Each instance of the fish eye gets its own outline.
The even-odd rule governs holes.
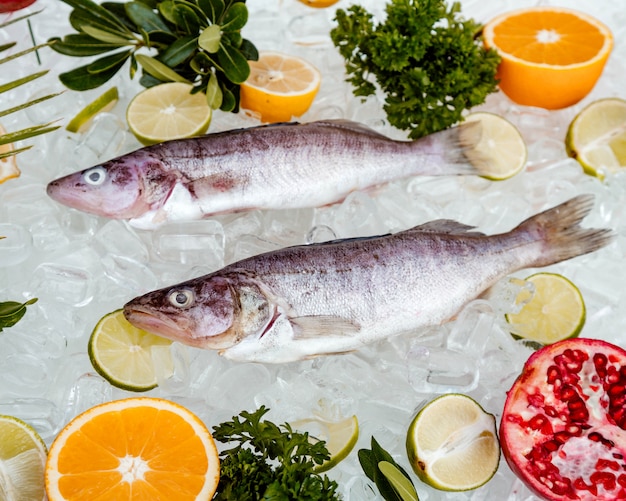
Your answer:
[[[169,296],[169,300],[172,305],[179,308],[185,308],[189,307],[193,304],[195,300],[195,296],[194,292],[188,289],[181,289],[170,292]]]
[[[84,181],[88,184],[95,186],[102,184],[105,180],[107,176],[107,172],[105,168],[101,166],[97,166],[85,171],[83,177]]]

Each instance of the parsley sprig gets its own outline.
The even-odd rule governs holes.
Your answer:
[[[485,97],[497,89],[496,71],[500,58],[494,50],[484,48],[477,34],[481,28],[472,19],[464,20],[460,15],[461,5],[456,1],[448,8],[444,0],[391,0],[386,7],[386,19],[375,26],[373,15],[361,6],[353,5],[346,10],[337,9],[335,20],[338,24],[331,31],[331,38],[344,59],[349,81],[356,96],[374,95],[378,86],[385,94],[384,109],[391,124],[400,129],[410,131],[409,136],[415,139],[450,126],[461,120],[463,111],[484,102]]]
[[[253,413],[244,411],[230,421],[219,424],[213,428],[213,437],[220,442],[236,445],[221,452],[220,479],[217,493],[213,500],[222,501],[230,500],[247,501],[265,500],[296,501],[305,501],[338,500],[338,484],[327,477],[314,472],[314,467],[329,459],[329,454],[323,441],[309,442],[308,433],[294,432],[288,423],[279,426],[262,418],[270,409],[262,406]]]

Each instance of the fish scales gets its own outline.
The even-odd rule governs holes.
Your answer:
[[[215,133],[204,136],[171,141],[143,148],[104,163],[50,182],[47,191],[52,198],[68,206],[106,217],[130,220],[133,225],[142,228],[153,228],[165,222],[198,219],[216,214],[256,209],[287,209],[322,206],[340,201],[353,191],[363,190],[410,176],[427,175],[458,175],[479,173],[465,155],[466,150],[476,145],[480,136],[480,123],[469,123],[439,132],[415,141],[393,140],[359,124],[342,120],[321,122],[276,124]]]
[[[399,233],[285,248],[245,259],[227,266],[211,274],[145,294],[127,303],[123,309],[129,321],[141,328],[193,346],[217,350],[230,359],[264,362],[287,362],[326,354],[350,351],[404,332],[440,324],[451,318],[468,302],[477,297],[501,278],[522,268],[544,266],[594,251],[608,244],[613,236],[611,230],[581,228],[580,223],[591,209],[593,196],[581,195],[524,221],[511,231],[489,236],[473,231],[471,227],[449,220],[434,221]]]

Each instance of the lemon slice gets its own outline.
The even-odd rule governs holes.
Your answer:
[[[607,98],[594,101],[579,112],[569,125],[565,143],[567,153],[579,162],[587,174],[603,179],[609,174],[617,172],[626,166],[626,100],[615,98]]]
[[[496,421],[494,416],[484,411],[480,405],[470,397],[460,394],[446,394],[433,400],[420,410],[411,423],[407,432],[406,447],[409,460],[413,469],[420,479],[435,488],[448,491],[462,491],[478,488],[490,480],[497,470],[500,456],[500,449],[496,431]]]
[[[0,158],[0,184],[10,179],[19,177],[21,172],[18,168],[15,155],[13,155]],[[12,143],[0,145],[0,155],[13,151],[14,147]],[[0,125],[0,137],[6,133],[6,131],[2,125]]]
[[[46,446],[37,432],[28,424],[14,417],[1,415],[0,423],[0,500],[23,501],[36,501],[45,499],[44,484],[44,472],[47,455]]]
[[[527,340],[546,345],[565,339],[578,336],[584,326],[586,318],[586,308],[581,292],[570,280],[559,274],[541,272],[524,279],[534,285],[534,294],[526,289],[522,290],[516,299],[517,304],[525,303],[518,314],[507,314],[506,319],[513,334]]]
[[[205,94],[200,92],[191,95],[192,85],[180,82],[170,82],[151,87],[140,92],[131,101],[127,109],[126,118],[130,130],[140,142],[146,145],[153,144],[168,140],[184,138],[204,134],[210,125],[212,116],[212,110],[207,101]]]
[[[470,161],[480,172],[483,177],[495,181],[508,179],[522,171],[526,164],[527,156],[527,147],[518,129],[510,122],[504,118],[495,114],[486,112],[477,112],[469,114],[464,122],[481,122],[480,139],[474,149],[465,152]],[[461,132],[463,134],[468,133],[473,134],[472,127]]]
[[[157,378],[152,356],[153,349],[169,345],[173,342],[137,328],[128,322],[121,309],[110,313],[101,318],[92,332],[88,345],[88,352],[92,365],[97,372],[114,386],[136,392],[147,391],[157,386]],[[163,359],[160,349],[159,360]]]
[[[283,122],[302,115],[309,109],[319,89],[321,81],[321,73],[311,64],[302,58],[278,52],[265,51],[261,53],[258,60],[249,62],[251,71],[250,76],[240,87],[240,107],[258,113],[263,122]]]
[[[324,441],[327,449],[330,454],[330,459],[315,468],[315,471],[319,473],[327,471],[336,465],[346,457],[352,450],[357,442],[359,434],[358,418],[354,415],[344,420],[333,422],[315,418],[309,418],[296,421],[291,424],[293,429],[302,432],[308,432],[310,441]]]
[[[339,1],[340,0],[300,0],[300,2],[308,6],[316,8],[325,8],[333,5]]]
[[[93,119],[97,114],[109,111],[115,106],[119,99],[119,96],[117,87],[112,87],[86,106],[67,124],[66,129],[71,132],[83,132],[87,130]]]

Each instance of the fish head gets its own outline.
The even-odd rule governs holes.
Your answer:
[[[49,182],[47,192],[50,197],[61,204],[89,213],[115,219],[130,219],[139,217],[150,210],[158,208],[164,204],[175,185],[177,178],[166,170],[162,162],[156,156],[137,151]]]
[[[130,323],[141,329],[184,344],[196,347],[219,350],[228,348],[238,343],[242,337],[239,327],[239,318],[241,311],[237,290],[231,281],[222,277],[209,275],[170,287],[147,293],[128,302],[124,307],[124,314]]]

